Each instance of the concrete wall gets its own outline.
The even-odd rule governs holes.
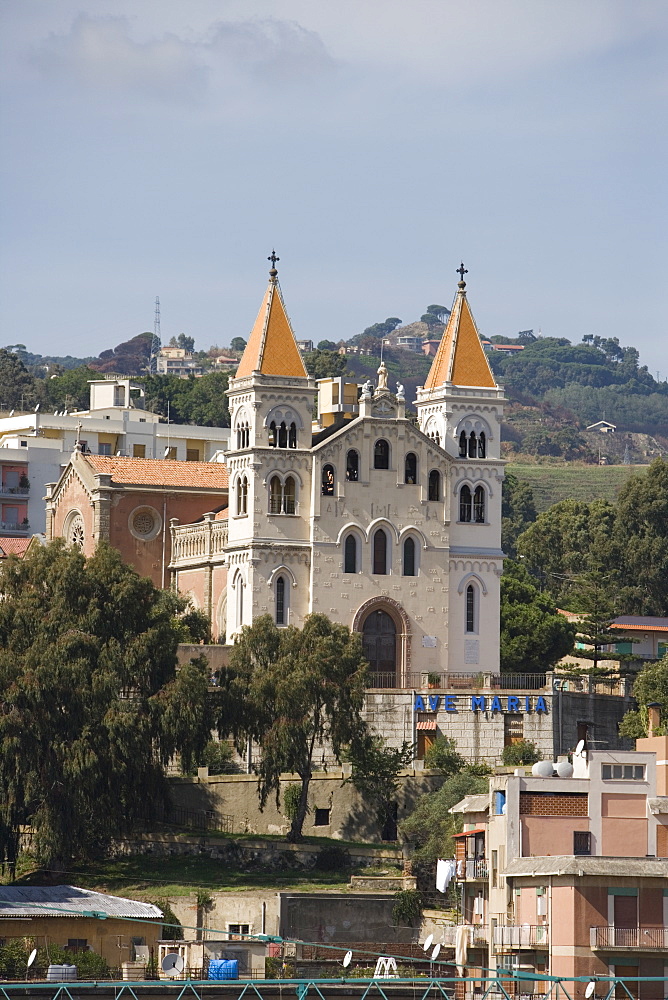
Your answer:
[[[279,808],[273,795],[266,804],[264,811],[260,811],[256,775],[214,775],[203,779],[176,778],[170,779],[170,791],[173,804],[181,809],[213,811],[217,816],[233,816],[235,833],[275,834],[286,835],[291,823],[282,811],[283,795],[286,788],[299,780],[295,775],[282,775]],[[360,795],[349,780],[349,775],[340,769],[326,772],[318,772],[311,782],[309,793],[309,811],[304,828],[304,835],[330,837],[337,839],[381,843],[381,831],[375,811]],[[442,784],[443,777],[435,772],[405,771],[400,781],[399,793],[397,797],[399,822],[411,812],[419,796],[436,789]],[[315,826],[315,809],[329,809],[330,824]]]
[[[153,922],[149,921],[136,922],[110,918],[103,920],[80,917],[45,917],[30,919],[0,919],[0,937],[8,942],[13,939],[33,938],[37,947],[43,948],[47,942],[51,946],[66,947],[69,939],[86,940],[91,950],[102,956],[111,967],[119,967],[121,963],[131,960],[131,942],[133,937],[144,938],[147,946],[155,949],[162,925],[160,921]],[[76,955],[72,955],[71,964],[76,964]]]

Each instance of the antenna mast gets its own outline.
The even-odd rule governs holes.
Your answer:
[[[160,318],[160,301],[158,296],[156,296],[155,303],[154,328],[151,346],[149,365],[149,370],[150,374],[157,374],[157,357],[161,347]]]

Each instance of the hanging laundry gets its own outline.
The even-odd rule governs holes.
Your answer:
[[[437,863],[436,878],[436,888],[439,892],[444,893],[455,873],[456,865],[455,860],[448,860],[438,859]]]

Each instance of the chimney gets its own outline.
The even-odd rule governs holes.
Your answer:
[[[652,702],[647,705],[648,717],[648,737],[651,738],[655,735],[656,731],[660,726],[661,722],[660,712],[661,708],[661,704],[657,702]]]

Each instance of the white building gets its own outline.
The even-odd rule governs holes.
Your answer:
[[[424,387],[417,392],[418,425],[406,416],[403,386],[388,388],[386,368],[381,363],[376,386],[366,383],[358,401],[356,387],[339,380],[312,381],[304,367],[277,281],[277,272],[272,268],[268,288],[235,378],[230,380],[231,442],[226,457],[230,479],[230,518],[215,525],[173,526],[173,571],[175,583],[211,615],[214,635],[231,638],[262,614],[271,613],[278,625],[302,625],[307,614],[318,611],[363,633],[366,654],[379,687],[408,687],[413,671],[474,673],[499,670],[499,580],[503,566],[500,546],[502,465],[499,436],[503,396],[488,365],[461,280],[447,328]],[[318,423],[312,425],[315,396],[319,394]]]
[[[121,455],[144,458],[168,458],[184,461],[210,461],[219,459],[229,440],[230,428],[214,428],[168,423],[161,417],[144,409],[143,388],[128,378],[113,377],[90,382],[90,406],[88,410],[69,413],[30,412],[0,419],[0,471],[2,515],[0,519],[0,533],[27,534],[44,532],[46,524],[44,499],[46,483],[58,481],[63,469],[67,464],[78,440],[92,453],[106,455]]]

